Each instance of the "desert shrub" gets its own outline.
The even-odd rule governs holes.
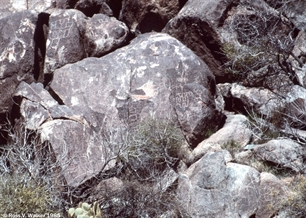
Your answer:
[[[283,208],[280,210],[285,211],[287,217],[299,218],[306,217],[306,179],[304,176],[300,175],[301,176],[296,176],[293,181],[290,185],[290,191],[288,197],[283,203]]]
[[[162,217],[164,214],[171,213],[173,218],[178,217],[190,217],[182,208],[178,200],[176,199],[175,192],[171,191],[162,192],[156,189],[156,186],[149,184],[144,184],[138,181],[125,181],[125,188],[121,191],[107,194],[107,196],[99,201],[101,206],[102,212],[104,217],[116,217],[120,218],[131,217]]]
[[[134,129],[130,130],[129,145],[125,152],[119,157],[120,161],[140,180],[153,180],[168,167],[173,167],[178,160],[180,149],[184,139],[181,130],[172,122],[168,120],[155,120],[151,119],[141,123]]]
[[[23,125],[13,128],[9,122],[6,130],[8,133],[8,143],[0,146],[0,172],[1,176],[0,185],[0,205],[2,212],[9,213],[29,213],[60,212],[63,201],[61,191],[57,183],[60,182],[60,177],[58,173],[58,166],[51,147],[48,143],[42,144],[34,131],[26,130]]]
[[[235,154],[235,153],[239,152],[241,149],[241,148],[240,144],[233,140],[231,140],[221,145],[222,149],[228,150],[234,158]]]
[[[37,213],[41,214],[48,213],[60,213],[59,208],[54,203],[53,198],[53,194],[49,190],[48,185],[36,181],[32,179],[28,178],[28,176],[22,174],[10,175],[7,174],[1,177],[0,184],[0,204],[1,212],[7,214],[16,214]]]

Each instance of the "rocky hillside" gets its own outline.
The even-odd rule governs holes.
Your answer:
[[[306,169],[304,165],[306,136],[306,27],[306,2],[298,0],[256,0],[252,1],[240,0],[15,0],[1,0],[0,7],[0,158],[0,206],[7,205],[3,213],[53,213],[62,216],[77,217],[77,205],[86,209],[92,206],[91,213],[98,217],[142,217],[264,218],[306,217]]]

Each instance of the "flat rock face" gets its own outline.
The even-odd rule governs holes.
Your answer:
[[[49,32],[46,47],[45,67],[44,72],[45,74],[52,73],[56,69],[65,65],[65,64],[72,63],[76,62],[86,57],[84,48],[83,35],[85,31],[85,21],[86,17],[83,13],[73,9],[69,10],[62,10],[58,9],[51,14],[49,18]]]
[[[25,81],[29,82],[33,81],[34,59],[34,37],[35,27],[37,20],[37,15],[28,11],[15,13],[14,15],[6,17],[0,20],[0,85],[1,89],[0,108],[0,113],[8,112],[13,103],[11,98],[16,88],[21,81]]]
[[[102,58],[88,58],[74,64],[67,65],[55,71],[51,87],[67,106],[76,111],[83,113],[89,124],[96,128],[102,124],[108,126],[124,124],[132,125],[149,117],[173,119],[178,122],[190,143],[195,144],[202,140],[207,129],[217,127],[224,117],[216,110],[214,100],[216,88],[214,78],[206,64],[178,41],[166,34],[145,34],[132,41],[130,45],[116,51]]]

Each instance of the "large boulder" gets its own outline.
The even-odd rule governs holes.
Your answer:
[[[62,174],[66,180],[68,185],[76,187],[96,175],[100,172],[114,166],[115,162],[110,160],[114,157],[114,152],[118,151],[117,148],[105,142],[102,136],[93,131],[83,117],[65,105],[61,105],[44,89],[42,84],[36,83],[29,84],[22,82],[16,90],[15,97],[21,98],[20,109],[21,118],[26,129],[38,132],[42,143],[47,142],[51,145],[62,172]]]
[[[10,111],[12,104],[13,106],[12,96],[16,88],[21,81],[25,81],[30,82],[34,80],[33,74],[34,66],[34,36],[38,15],[29,11],[25,11],[23,12],[19,12],[0,20],[0,85],[1,89],[0,106],[0,114]]]
[[[149,117],[173,119],[178,122],[190,144],[195,145],[203,139],[206,131],[216,129],[223,120],[223,115],[216,109],[214,99],[216,92],[214,76],[204,62],[177,40],[166,34],[151,33],[142,35],[133,40],[131,44],[115,51],[101,58],[87,58],[74,64],[69,64],[55,71],[53,81],[50,86],[64,104],[74,110],[82,113],[92,127],[101,128],[102,124],[108,126],[118,126],[125,124],[132,126],[141,120],[145,120]]]

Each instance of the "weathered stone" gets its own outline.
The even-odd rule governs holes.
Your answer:
[[[115,166],[115,160],[110,160],[114,155],[114,148],[107,147],[103,142],[103,138],[93,132],[92,129],[85,125],[75,121],[69,120],[57,119],[45,123],[40,126],[39,131],[40,137],[42,142],[48,142],[51,144],[57,160],[62,170],[62,173],[69,186],[77,187],[78,186],[87,180],[93,177],[103,170],[107,170]]]
[[[94,201],[95,201],[98,199],[102,199],[106,197],[104,196],[110,196],[113,194],[120,192],[124,190],[124,183],[119,179],[115,177],[110,178],[105,180],[103,180],[95,187],[93,187],[93,191],[92,189],[89,199],[89,200]]]
[[[51,87],[67,106],[84,114],[87,121],[95,128],[101,128],[103,123],[107,126],[119,126],[124,123],[132,125],[149,117],[173,119],[179,123],[189,142],[194,145],[203,139],[206,130],[217,128],[222,121],[223,117],[215,107],[214,97],[216,93],[214,77],[205,63],[179,42],[166,34],[158,34],[152,33],[137,37],[130,45],[117,50],[102,58],[88,58],[73,64],[67,65],[55,71]]]
[[[83,12],[86,16],[91,17],[95,14],[104,14],[108,16],[113,16],[113,12],[112,10],[107,3],[107,0],[79,0],[74,7],[74,8]]]
[[[302,172],[304,171],[303,160],[303,147],[297,143],[289,139],[274,139],[266,143],[254,146],[254,151],[256,155],[256,157],[262,160],[272,162],[282,167],[290,168],[291,169],[297,172]]]
[[[42,84],[38,83],[33,83],[30,85],[22,81],[17,88],[14,96],[18,96],[23,98],[20,107],[20,112],[23,118],[25,127],[31,130],[36,130],[44,123],[50,120],[57,119],[70,119],[85,125],[88,125],[86,121],[79,115],[65,105],[59,105],[57,101],[55,101],[48,91],[44,89]]]
[[[30,10],[37,12],[37,13],[44,12],[48,11],[49,9],[58,8],[64,8],[68,5],[67,0],[1,0],[0,9],[0,19],[6,16],[8,16],[14,13],[23,11]]]
[[[290,122],[290,127],[293,127],[301,129],[305,127],[306,117],[305,113],[306,103],[306,89],[300,86],[296,85],[291,87],[291,90],[287,93],[286,98],[286,114],[285,118],[286,118],[291,121]]]
[[[278,96],[271,91],[267,89],[261,88],[248,88],[235,83],[233,83],[231,89],[231,93],[232,97],[238,99],[247,109],[251,110],[262,115],[271,116],[274,112],[279,110],[284,107],[284,101]]]
[[[34,35],[37,18],[37,14],[27,11],[19,12],[0,20],[0,85],[1,89],[0,108],[0,114],[3,113],[8,112],[13,104],[12,96],[16,88],[21,81],[25,81],[30,82],[34,80],[33,76],[34,64]]]
[[[260,175],[258,171],[248,166],[232,163],[227,163],[225,160],[225,156],[226,152],[222,151],[217,152],[208,153],[198,161],[189,167],[189,168],[185,174],[181,174],[179,178],[178,195],[182,202],[182,206],[187,210],[192,217],[205,217],[228,218],[243,217],[247,218],[255,214],[259,204],[259,195]]]
[[[270,173],[264,172],[260,174],[260,185],[259,190],[260,192],[259,207],[256,213],[256,217],[265,218],[269,218],[273,216],[283,205],[282,204],[287,196],[288,189],[282,181],[272,174]]]
[[[145,0],[123,0],[122,4],[122,8],[119,19],[125,22],[130,29],[132,33],[144,33],[154,31],[161,31],[170,19],[176,15],[179,11],[179,0],[170,0],[166,1],[160,0],[153,0],[149,1]]]
[[[105,54],[118,47],[124,43],[128,35],[129,31],[126,25],[112,17],[107,16],[102,14],[97,14],[87,21],[86,28],[85,36],[87,39],[87,43],[85,47],[86,52],[88,56],[100,57]]]
[[[209,151],[216,151],[221,150],[221,146],[227,143],[237,143],[240,147],[244,147],[251,139],[252,133],[248,126],[248,120],[245,116],[241,115],[228,115],[225,123],[223,127],[215,133],[213,134],[207,139],[201,142],[193,151],[196,160],[200,158]]]
[[[83,35],[85,31],[86,20],[86,16],[81,12],[73,9],[67,10],[63,10],[60,9],[53,11],[49,18],[49,33],[47,41],[44,73],[47,74],[52,73],[56,69],[65,65],[65,64],[72,63],[76,62],[86,57],[84,48]]]

